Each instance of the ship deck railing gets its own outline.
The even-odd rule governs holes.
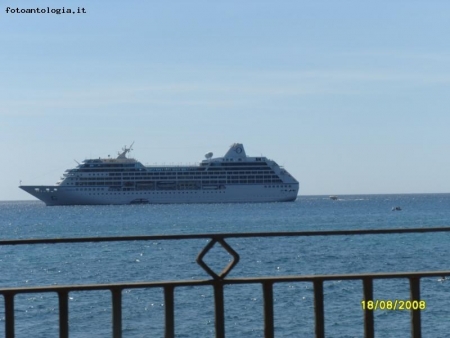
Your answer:
[[[4,298],[5,328],[5,338],[15,338],[15,297],[22,294],[39,293],[56,293],[58,297],[59,338],[69,338],[69,293],[77,291],[94,291],[105,290],[110,292],[112,305],[112,338],[122,338],[122,292],[127,289],[162,288],[164,296],[164,336],[168,338],[175,337],[175,305],[174,292],[176,288],[191,286],[213,287],[215,337],[220,338],[225,337],[224,285],[260,284],[263,293],[264,337],[271,338],[275,337],[274,299],[273,288],[276,283],[307,282],[313,284],[314,304],[315,338],[325,338],[324,286],[324,282],[346,280],[361,281],[363,289],[362,299],[366,302],[373,300],[374,280],[404,279],[409,281],[410,302],[419,304],[421,300],[420,291],[422,278],[450,276],[450,270],[440,271],[342,274],[324,275],[304,275],[276,277],[226,278],[229,273],[239,261],[239,254],[225,241],[232,238],[256,238],[332,236],[377,235],[450,232],[450,227],[434,227],[432,228],[414,228],[392,229],[317,231],[248,233],[219,233],[180,235],[136,236],[41,239],[32,239],[0,240],[0,246],[21,245],[35,245],[50,244],[149,241],[208,239],[210,240],[197,257],[197,262],[212,278],[193,280],[157,281],[81,285],[62,285],[23,287],[0,287],[0,293]],[[232,256],[232,261],[219,273],[215,273],[202,259],[217,242]],[[419,307],[410,307],[410,336],[414,338],[422,337],[421,311]],[[374,309],[365,308],[364,313],[364,337],[371,338],[375,336],[374,323]]]

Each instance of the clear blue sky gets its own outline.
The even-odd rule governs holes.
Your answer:
[[[26,184],[54,184],[64,171],[85,158],[113,155],[124,145],[135,141],[133,156],[144,163],[184,163],[200,161],[209,150],[220,157],[233,142],[243,142],[249,155],[264,155],[284,165],[300,182],[300,195],[323,194],[416,193],[450,192],[450,43],[450,3],[446,1],[378,1],[370,4],[358,1],[182,1],[4,0],[0,15],[0,139],[3,151],[0,181],[0,200],[32,199],[18,188],[19,180]],[[6,6],[23,8],[36,7],[71,8],[84,7],[88,14],[66,15],[38,14],[5,14]]]

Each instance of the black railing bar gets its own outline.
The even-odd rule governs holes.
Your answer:
[[[421,338],[421,309],[411,310],[411,337],[416,338]],[[410,283],[410,296],[411,300],[415,300],[419,301],[420,299],[420,279],[418,278],[413,277],[409,279]]]
[[[21,245],[44,244],[71,243],[82,243],[91,242],[95,243],[102,242],[146,241],[167,240],[209,239],[240,238],[280,237],[300,237],[323,236],[338,236],[361,235],[417,233],[450,232],[450,227],[434,227],[430,228],[409,228],[354,230],[335,230],[313,231],[287,232],[271,232],[249,233],[214,233],[200,234],[178,235],[162,235],[140,236],[101,237],[87,237],[65,238],[51,238],[29,239],[21,239],[1,240],[0,245]]]
[[[273,287],[273,283],[269,282],[265,282],[261,284],[263,289],[264,313],[264,338],[274,338],[274,310]]]
[[[374,330],[374,321],[373,310],[370,310],[366,307],[364,311],[364,337],[367,338],[373,338],[375,337]],[[366,302],[372,300],[373,300],[373,279],[371,278],[366,278],[364,279],[363,280],[363,295],[364,299]]]
[[[214,299],[215,317],[215,334],[216,338],[225,338],[225,317],[224,294],[224,290],[222,282],[214,279],[213,286]]]
[[[122,336],[122,288],[112,288],[111,290],[112,302],[112,324],[113,338],[121,338]]]
[[[15,326],[14,305],[14,294],[6,294],[5,296],[4,294],[5,310],[5,337],[9,338],[13,338],[15,335]]]
[[[175,336],[175,331],[174,300],[174,287],[172,286],[167,286],[165,287],[164,288],[164,298],[165,320],[165,333],[164,337],[167,338],[174,338]]]
[[[288,282],[313,282],[317,280],[327,281],[342,280],[362,280],[367,278],[376,279],[391,279],[422,278],[450,276],[450,271],[426,271],[424,272],[406,272],[384,273],[345,274],[331,275],[313,275],[291,276],[263,277],[255,277],[233,278],[220,280],[220,283],[225,285],[242,284],[279,283]],[[29,293],[54,292],[64,291],[69,292],[99,290],[111,290],[115,288],[126,289],[151,288],[163,288],[167,286],[178,287],[183,287],[209,285],[212,286],[216,284],[217,280],[209,279],[211,280],[190,280],[168,281],[146,282],[115,283],[107,284],[65,285],[42,286],[9,288],[0,288],[0,294],[6,295],[10,294]]]
[[[68,304],[68,292],[64,291],[60,291],[59,293],[58,291],[59,307],[59,330],[60,334],[59,337],[62,338],[68,338],[69,336],[69,325]]]
[[[323,280],[315,280],[313,284],[314,288],[314,301],[315,323],[315,338],[325,338],[325,328],[324,305],[323,282]]]
[[[450,276],[450,271],[427,271],[423,272],[406,272],[384,273],[362,274],[351,274],[329,275],[313,275],[291,276],[263,277],[254,277],[232,278],[223,280],[223,284],[249,284],[267,282],[279,283],[286,282],[313,282],[317,280],[329,281],[340,280],[362,280],[366,278],[381,279],[394,279],[417,278],[426,278],[435,277]]]

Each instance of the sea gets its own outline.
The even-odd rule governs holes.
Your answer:
[[[219,233],[415,228],[450,226],[450,194],[404,194],[400,195],[345,195],[334,201],[327,196],[299,196],[295,202],[280,203],[92,206],[70,206],[48,207],[37,201],[0,202],[0,234],[2,240],[15,239]],[[240,261],[226,278],[391,272],[434,271],[450,270],[450,233],[425,233],[352,236],[240,238],[226,240],[240,256]],[[196,262],[197,255],[209,241],[203,239],[169,241],[165,240],[151,241],[0,246],[0,288],[103,283],[192,280],[210,278]],[[314,337],[314,300],[312,283],[306,282],[274,284],[275,337]],[[363,337],[362,281],[337,281],[324,282],[325,332],[327,337]],[[258,284],[224,286],[226,337],[264,337],[262,287]],[[164,299],[162,289],[127,289],[123,293],[123,337],[164,337]],[[214,337],[214,301],[212,288],[208,287],[181,287],[175,289],[175,329],[177,337]],[[69,303],[70,337],[111,337],[111,295],[108,291],[70,292]],[[15,337],[58,337],[58,301],[56,293],[41,294],[23,294],[15,296]],[[450,337],[450,278],[434,277],[421,279],[421,297],[427,304],[421,313],[423,337]],[[410,311],[376,310],[374,316],[376,337],[410,337]],[[409,281],[404,279],[374,281],[374,300],[409,300]],[[218,245],[204,258],[215,271],[219,271],[232,259]],[[4,300],[0,299],[0,328],[4,322]],[[0,329],[0,337],[5,333]]]

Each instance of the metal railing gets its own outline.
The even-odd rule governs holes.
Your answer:
[[[15,332],[14,299],[16,295],[32,293],[57,293],[59,301],[59,337],[64,338],[69,337],[69,313],[68,306],[69,292],[80,291],[94,291],[105,290],[110,291],[112,299],[112,338],[122,338],[122,292],[126,289],[149,288],[162,288],[164,293],[165,329],[165,338],[175,337],[175,314],[174,292],[175,288],[190,286],[209,286],[213,287],[215,315],[215,334],[217,338],[225,337],[224,285],[251,284],[261,284],[263,294],[264,334],[266,338],[275,337],[273,285],[278,283],[295,282],[312,282],[314,295],[315,333],[316,338],[325,338],[324,294],[323,287],[324,281],[353,280],[361,280],[363,287],[363,300],[368,301],[373,300],[373,281],[380,279],[408,279],[410,288],[410,300],[420,302],[420,282],[423,277],[450,276],[450,271],[441,271],[382,273],[347,274],[327,275],[310,275],[275,277],[235,278],[226,278],[229,272],[238,264],[240,255],[224,240],[234,238],[282,237],[340,236],[390,234],[450,232],[450,227],[437,227],[433,228],[384,229],[368,230],[318,231],[286,232],[242,233],[144,236],[38,239],[1,240],[0,246],[42,244],[78,243],[170,240],[211,239],[197,257],[197,263],[210,275],[212,279],[198,280],[189,280],[79,285],[22,287],[10,288],[0,288],[0,294],[4,296],[5,318],[5,337],[14,338]],[[232,260],[218,275],[202,260],[217,242],[232,256]],[[411,318],[411,338],[421,338],[421,308],[410,308]],[[364,313],[364,336],[368,338],[374,337],[374,322],[373,309],[365,308]]]

